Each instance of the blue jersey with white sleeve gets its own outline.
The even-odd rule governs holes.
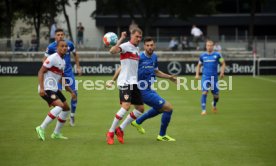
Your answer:
[[[141,90],[142,89],[150,89],[151,84],[154,82],[156,76],[155,75],[155,70],[158,70],[157,56],[154,52],[151,56],[148,56],[144,53],[146,52],[142,52],[141,54],[140,52],[140,56],[138,70],[138,80],[140,83]]]
[[[64,72],[65,74],[68,73],[68,74],[72,73],[72,68],[70,54],[71,52],[75,53],[75,47],[73,43],[74,42],[72,42],[68,40],[66,40],[67,46],[68,46],[68,50],[65,56],[64,55],[65,65],[66,63]],[[45,56],[47,57],[52,54],[57,52],[57,43],[56,41],[52,43],[48,45],[48,46],[45,52]]]
[[[206,52],[205,52],[200,55],[199,62],[203,67],[202,74],[205,77],[210,77],[212,76],[217,77],[218,75],[218,65],[219,65],[221,60],[224,60],[219,52],[213,52],[210,54],[209,54]]]

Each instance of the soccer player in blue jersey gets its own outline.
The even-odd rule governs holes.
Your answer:
[[[175,141],[175,139],[167,135],[166,131],[170,121],[173,110],[172,105],[157,94],[157,92],[151,89],[151,85],[154,81],[156,76],[162,78],[170,79],[171,81],[176,82],[176,77],[171,75],[166,74],[158,69],[158,60],[157,56],[154,52],[155,46],[154,40],[150,37],[146,37],[144,40],[144,52],[140,53],[139,65],[138,70],[138,78],[140,91],[142,95],[143,102],[148,105],[152,107],[152,108],[132,122],[132,126],[136,127],[139,132],[143,134],[145,133],[145,130],[140,126],[145,120],[156,116],[162,113],[161,124],[159,135],[157,137],[157,141]],[[120,68],[115,74],[113,78],[111,83],[115,81],[120,70]]]
[[[81,75],[81,68],[79,62],[79,57],[77,53],[76,52],[75,47],[72,41],[66,40],[66,42],[68,46],[68,50],[65,56],[64,55],[65,64],[64,77],[69,78],[64,80],[66,80],[66,84],[69,84],[71,89],[75,92],[75,93],[77,97],[77,91],[75,83],[75,77],[72,68],[71,60],[70,56],[71,52],[73,53],[75,62],[77,69],[78,74]],[[56,52],[57,48],[57,42],[63,40],[64,40],[64,33],[63,29],[57,29],[55,32],[55,42],[49,44],[46,50],[44,59],[43,61],[50,55]],[[77,104],[77,98],[75,99],[71,98],[71,108],[70,121],[70,125],[73,126],[75,125],[75,115]],[[60,83],[59,85],[59,89],[62,89],[62,87]]]
[[[217,113],[218,110],[216,106],[219,99],[218,77],[218,67],[219,63],[221,65],[219,78],[220,76],[221,80],[224,76],[225,66],[225,62],[222,56],[219,52],[214,52],[214,42],[210,40],[206,41],[206,51],[208,52],[205,52],[200,55],[198,64],[196,68],[196,74],[195,78],[199,80],[200,67],[203,66],[202,72],[201,87],[202,90],[201,103],[202,110],[201,115],[206,115],[206,103],[208,91],[211,89],[213,96],[212,108],[212,112]]]

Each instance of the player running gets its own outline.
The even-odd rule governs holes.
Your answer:
[[[202,110],[201,115],[206,115],[206,103],[208,90],[211,89],[213,96],[212,108],[212,112],[217,113],[218,109],[217,109],[216,105],[219,99],[218,79],[218,72],[217,74],[218,68],[218,64],[221,64],[220,74],[219,77],[222,79],[224,76],[225,66],[225,62],[222,56],[219,52],[215,52],[213,51],[214,47],[214,43],[211,39],[206,42],[206,48],[207,52],[205,52],[200,55],[198,64],[196,68],[196,74],[195,78],[199,80],[199,77],[200,67],[203,66],[202,75],[201,85],[202,89],[201,104]]]
[[[65,56],[64,57],[65,61],[66,65],[65,63],[64,77],[69,78],[67,79],[66,80],[66,84],[69,84],[71,89],[73,90],[77,97],[77,90],[75,86],[75,77],[72,68],[70,54],[72,52],[74,56],[75,63],[77,67],[77,72],[80,76],[81,74],[81,68],[79,62],[79,57],[77,53],[76,52],[73,42],[66,40],[66,42],[68,46],[68,50]],[[52,43],[48,45],[47,50],[46,49],[44,60],[50,55],[56,52],[57,48],[57,42],[61,40],[64,40],[64,33],[63,29],[57,29],[55,32],[55,42]],[[77,104],[77,98],[75,99],[71,98],[71,108],[70,121],[70,125],[73,126],[75,125],[75,115]],[[62,87],[61,84],[59,84],[59,88],[61,91]]]
[[[154,81],[156,76],[160,78],[164,78],[169,79],[174,82],[176,82],[176,77],[171,75],[166,74],[158,69],[158,60],[157,56],[154,52],[155,46],[155,41],[150,37],[144,38],[144,49],[145,51],[140,54],[139,66],[138,71],[138,76],[140,91],[142,95],[143,102],[148,105],[152,108],[130,124],[137,128],[138,132],[144,134],[145,130],[140,126],[145,120],[156,116],[162,113],[161,123],[159,135],[157,137],[157,141],[175,141],[175,139],[167,135],[166,131],[170,121],[173,110],[173,106],[169,102],[165,100],[157,94],[157,92],[151,89],[151,85]],[[108,86],[112,85],[116,79],[119,72],[120,72],[120,67],[116,72],[112,80]]]
[[[64,56],[66,55],[67,51],[67,44],[64,40],[60,40],[56,43],[57,45],[57,52],[47,57],[43,64],[38,73],[39,85],[39,95],[47,102],[49,106],[55,106],[50,111],[40,126],[36,127],[36,131],[39,137],[43,142],[45,139],[45,133],[44,131],[49,124],[57,117],[57,123],[53,133],[52,132],[51,138],[56,139],[69,139],[65,137],[60,133],[61,129],[65,122],[70,109],[67,103],[65,98],[60,90],[58,90],[57,83],[60,82],[62,77],[65,66]],[[72,98],[75,100],[76,96],[73,90],[69,86],[65,86],[66,90],[71,93]]]
[[[132,30],[131,34],[130,41],[121,44],[126,37],[127,36],[126,32],[122,32],[120,38],[115,46],[111,47],[110,52],[111,54],[115,54],[120,53],[121,71],[119,75],[117,84],[119,88],[119,92],[121,107],[118,112],[117,112],[110,128],[106,135],[106,139],[107,143],[111,145],[114,144],[114,133],[115,133],[119,142],[123,144],[124,142],[124,128],[143,113],[144,109],[143,103],[142,101],[141,94],[137,86],[138,73],[139,51],[138,45],[142,38],[142,30],[136,27]],[[118,128],[119,121],[123,118],[125,114],[130,108],[131,104],[133,104],[135,108],[126,118],[122,124]]]

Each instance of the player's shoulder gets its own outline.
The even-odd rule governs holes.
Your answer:
[[[57,44],[56,40],[55,42],[50,43],[47,48],[50,49],[56,49]]]
[[[152,58],[157,59],[158,57],[158,56],[154,51],[152,54]]]
[[[69,40],[65,40],[65,42],[66,42],[68,46],[73,46],[75,44],[73,42]]]
[[[221,57],[221,53],[216,51],[212,53],[214,54],[212,55],[219,57]]]
[[[131,44],[128,40],[128,42],[123,42],[125,43],[120,44],[120,47],[131,46]]]
[[[202,52],[200,55],[200,57],[204,57],[205,56],[209,54],[206,52]]]
[[[146,56],[144,51],[143,51],[139,53],[139,58],[140,60],[144,60],[146,57]]]

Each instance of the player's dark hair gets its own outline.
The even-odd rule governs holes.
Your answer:
[[[153,38],[149,36],[148,36],[144,38],[144,45],[147,41],[148,42],[152,41],[155,42]]]
[[[59,28],[55,30],[55,33],[60,32],[64,32],[63,29]]]

